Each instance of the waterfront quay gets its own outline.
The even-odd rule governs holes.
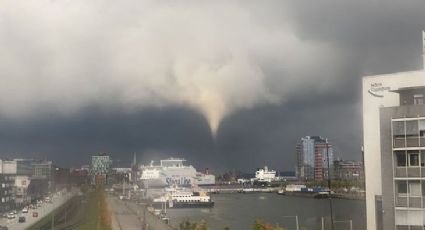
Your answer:
[[[257,192],[253,193],[224,193],[212,194],[211,196],[216,205],[212,208],[192,208],[172,209],[162,210],[166,212],[166,218],[150,208],[148,204],[141,202],[136,202],[129,200],[121,200],[116,196],[108,195],[108,202],[112,212],[112,229],[153,229],[168,230],[177,229],[181,223],[188,220],[192,223],[206,222],[208,229],[217,230],[223,229],[227,226],[232,230],[237,230],[252,229],[253,223],[259,219],[271,224],[280,226],[289,229],[296,229],[295,222],[295,216],[299,221],[299,227],[311,230],[321,230],[323,225],[323,229],[331,229],[330,225],[329,204],[328,199],[314,199],[306,197],[288,196],[281,196],[275,193],[266,193]],[[357,200],[335,199],[333,203],[335,229],[341,230],[350,229],[350,222],[354,230],[365,230],[365,208],[364,201]]]
[[[329,203],[328,199],[314,199],[305,197],[287,196],[281,196],[274,193],[249,193],[245,194],[233,193],[225,194],[211,194],[215,204],[214,208],[204,209],[171,209],[167,210],[167,215],[170,219],[170,225],[178,227],[181,222],[187,220],[194,222],[205,221],[210,229],[223,229],[227,226],[232,230],[238,230],[251,229],[255,220],[260,219],[266,222],[274,225],[278,225],[287,229],[296,229],[295,221],[295,217],[298,216],[300,229],[317,230],[322,230],[322,218],[324,222],[324,229],[331,229],[330,222],[329,207]],[[353,224],[353,229],[360,230],[365,230],[365,206],[364,201],[358,200],[336,199],[333,202],[335,229],[342,230],[350,230],[350,220]]]
[[[208,186],[204,186],[201,188],[212,194],[217,194],[240,193],[244,194],[249,193],[278,193],[284,191],[281,195],[302,197],[311,198],[315,198],[318,193],[312,192],[292,191],[286,191],[281,187],[269,187],[246,185],[232,184],[230,185],[222,185]],[[352,192],[340,190],[332,192],[332,197],[338,199],[345,199],[364,200],[364,192],[360,191]]]

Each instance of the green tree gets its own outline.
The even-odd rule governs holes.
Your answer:
[[[284,228],[276,226],[277,227],[275,227],[270,224],[264,222],[264,221],[258,219],[254,222],[253,229],[254,230],[285,230]]]
[[[192,223],[188,220],[186,220],[179,224],[180,230],[208,230],[206,222],[203,220],[198,223]]]

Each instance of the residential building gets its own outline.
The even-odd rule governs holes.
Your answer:
[[[14,208],[15,208],[15,197],[13,191],[14,189],[15,175],[8,174],[4,174],[0,173],[0,213],[8,211]]]
[[[55,190],[54,172],[57,168],[54,166],[52,161],[42,161],[38,162],[32,163],[33,171],[32,179],[44,180],[47,181],[48,187],[46,191],[51,192]]]
[[[112,162],[111,157],[103,153],[92,157],[90,169],[91,184],[94,185],[102,185],[109,184],[111,173]]]
[[[303,180],[307,181],[311,180],[320,181],[326,179],[328,176],[328,158],[329,160],[329,167],[332,168],[333,166],[333,149],[331,144],[325,139],[319,136],[306,136],[301,139],[296,148],[297,162],[297,175],[299,180]]]
[[[28,193],[28,188],[31,182],[31,180],[29,176],[16,176],[15,179],[14,183],[15,191],[15,202],[17,207],[21,207],[31,203],[31,194]]]
[[[414,71],[363,77],[363,127],[365,170],[367,225],[368,230],[394,229],[396,230],[407,229],[411,230],[424,229],[425,223],[425,140],[425,107],[424,103],[425,89],[425,70]],[[424,37],[424,55],[425,53],[425,35]]]
[[[14,159],[12,160],[0,160],[0,172],[7,174],[21,175],[24,176],[31,176],[32,174],[32,165],[33,160],[19,159]]]
[[[359,161],[346,160],[342,160],[338,159],[334,161],[334,179],[339,180],[348,180],[352,181],[355,180],[359,180],[359,181],[364,179],[363,167],[363,163]]]

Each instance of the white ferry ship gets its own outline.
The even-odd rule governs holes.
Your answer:
[[[211,199],[207,192],[201,191],[197,192],[193,191],[174,191],[153,200],[153,207],[163,207],[164,204],[168,208],[186,208],[207,207],[213,207],[214,203]]]
[[[276,171],[274,170],[269,170],[267,166],[266,166],[263,168],[257,169],[256,173],[255,174],[255,178],[253,178],[250,180],[257,182],[267,182],[269,183],[273,181],[279,180],[279,177],[276,176]]]
[[[191,165],[184,165],[185,160],[178,158],[168,158],[170,159],[161,160],[159,165],[154,165],[153,160],[150,165],[141,167],[141,175],[140,180],[144,183],[145,187],[166,187],[176,185],[182,187],[188,187],[208,185],[215,185],[215,176],[210,174],[207,172],[205,173],[197,172],[195,168]]]

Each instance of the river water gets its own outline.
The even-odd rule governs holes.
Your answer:
[[[289,196],[283,196],[272,193],[259,193],[243,194],[235,193],[233,194],[212,194],[212,198],[216,204],[213,208],[201,209],[173,209],[167,210],[170,221],[173,226],[178,227],[181,222],[188,219],[191,221],[198,221],[203,220],[207,222],[209,229],[216,230],[224,229],[225,226],[229,226],[231,230],[251,230],[255,219],[261,219],[268,223],[281,226],[289,230],[296,230],[295,216],[298,216],[300,229],[313,230],[321,230],[321,217],[325,217],[325,230],[330,229],[330,204],[328,199],[319,199]],[[352,220],[353,230],[366,230],[365,224],[366,220],[365,213],[365,202],[357,200],[332,199],[335,226],[335,230],[350,230],[349,220]]]

